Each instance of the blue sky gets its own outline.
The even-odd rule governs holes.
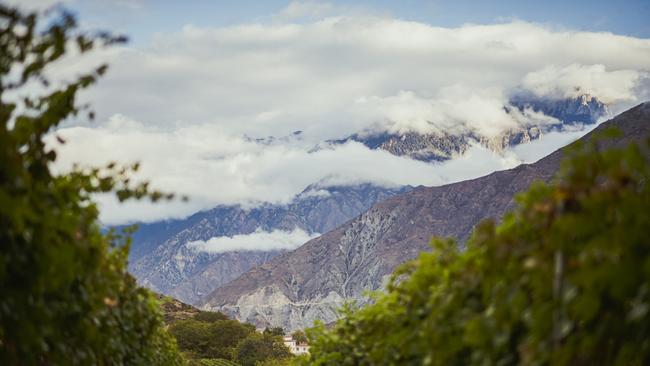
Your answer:
[[[603,31],[650,39],[650,0],[612,1],[562,1],[558,0],[530,1],[505,0],[499,1],[470,1],[466,0],[444,1],[403,0],[399,1],[377,0],[352,2],[346,1],[327,1],[334,6],[360,8],[366,11],[443,27],[453,27],[468,23],[490,24],[516,19],[540,23],[559,28],[592,31]],[[244,23],[271,22],[274,15],[282,11],[291,2],[274,0],[255,1],[251,0],[225,1],[195,0],[190,1],[150,0],[84,0],[73,2],[70,6],[77,11],[83,20],[91,25],[120,31],[129,34],[134,44],[146,43],[155,32],[168,32],[177,30],[188,23],[198,26],[220,26]]]

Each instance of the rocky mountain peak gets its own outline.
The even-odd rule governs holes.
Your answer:
[[[596,97],[589,94],[583,94],[573,98],[560,99],[538,98],[516,97],[511,101],[512,105],[522,110],[529,108],[536,112],[541,112],[560,121],[560,124],[551,127],[557,128],[563,125],[570,125],[578,123],[587,124],[592,124],[605,117],[612,117],[608,106]]]
[[[505,131],[497,136],[483,136],[471,131],[460,133],[435,132],[431,133],[405,132],[367,131],[361,132],[340,140],[329,141],[334,144],[344,143],[348,141],[357,141],[372,149],[381,149],[398,156],[404,156],[423,161],[443,161],[451,159],[466,152],[470,148],[472,143],[478,143],[495,152],[500,152],[509,147],[529,142],[538,138],[549,131],[561,129],[569,125],[574,126],[578,124],[592,124],[604,117],[611,116],[607,105],[594,96],[584,94],[574,98],[558,99],[548,99],[522,95],[513,97],[508,105],[504,106],[504,111],[509,112],[513,107],[520,111],[531,110],[556,119],[559,123],[538,125],[533,123],[523,124],[517,128]]]

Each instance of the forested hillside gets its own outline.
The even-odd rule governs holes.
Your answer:
[[[169,332],[176,338],[179,349],[191,365],[211,366],[215,365],[224,366],[238,365],[243,366],[256,366],[261,364],[278,365],[288,365],[293,357],[285,346],[282,339],[284,332],[281,328],[267,329],[258,333],[253,325],[240,322],[230,319],[222,313],[201,311],[177,300],[166,296],[159,296]]]

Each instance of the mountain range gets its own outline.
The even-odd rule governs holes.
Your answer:
[[[496,136],[488,137],[472,131],[460,133],[454,133],[441,131],[433,133],[375,131],[366,131],[354,134],[346,138],[329,142],[333,144],[339,144],[351,141],[357,141],[372,149],[381,149],[398,156],[404,156],[423,161],[445,161],[462,154],[470,148],[472,143],[479,143],[496,152],[500,152],[509,147],[537,139],[546,133],[577,125],[586,125],[596,123],[599,119],[610,116],[609,107],[596,97],[588,95],[582,95],[574,98],[562,99],[543,99],[519,96],[512,99],[508,104],[503,107],[507,113],[513,113],[513,109],[520,113],[527,112],[541,113],[551,120],[544,123],[525,123],[516,128],[507,130]]]
[[[351,231],[339,246],[349,259],[338,265],[349,269],[323,267],[316,270],[322,280],[338,283],[339,291],[309,295],[309,285],[291,290],[302,295],[273,300],[280,304],[276,310],[258,308],[261,299],[248,300],[244,293],[238,299],[242,306],[233,304],[230,296],[226,302],[214,300],[222,296],[218,289],[250,270],[257,271],[261,265],[293,255],[285,250],[255,248],[224,251],[202,250],[191,243],[278,230],[288,233],[298,229],[312,236],[322,233],[328,233],[318,240],[328,240],[339,226],[358,216],[368,221],[361,226],[371,230],[375,225],[386,226],[387,222],[372,215],[373,210],[365,212],[388,198],[411,191],[412,187],[386,188],[370,184],[342,186],[329,186],[317,183],[308,187],[288,204],[264,204],[253,207],[238,205],[221,205],[206,211],[202,211],[182,220],[170,220],[141,225],[134,236],[129,261],[129,269],[140,284],[188,303],[221,310],[243,319],[265,325],[272,324],[291,328],[304,326],[316,318],[330,319],[336,316],[334,310],[345,298],[359,298],[356,291],[362,288],[377,288],[395,265],[415,256],[420,250],[426,249],[427,234],[420,239],[425,245],[405,246],[404,251],[394,254],[394,258],[371,263],[365,254],[372,251],[354,246],[352,241],[378,241],[383,232]],[[401,134],[381,133],[361,139],[361,133],[335,143],[356,140],[373,149],[382,149],[397,155],[427,161],[445,160],[461,154],[474,143],[478,142],[498,152],[507,147],[530,141],[549,131],[585,124],[591,124],[609,113],[607,106],[596,98],[587,95],[576,98],[559,100],[543,100],[532,98],[513,99],[504,109],[511,108],[542,113],[550,117],[553,123],[542,125],[529,124],[517,130],[506,131],[497,138],[490,140],[475,134],[457,135],[446,133],[424,135],[413,132]],[[433,220],[440,223],[440,235],[450,235],[465,239],[475,222],[483,217],[481,210],[486,202],[475,203],[472,217],[457,217],[458,222],[451,223],[438,217]],[[253,141],[263,144],[280,144],[287,139],[300,138],[302,132],[296,132],[291,137],[258,139]],[[286,302],[295,302],[304,315],[279,315],[273,312],[287,312]],[[324,306],[304,306],[299,302],[304,301],[323,301]],[[295,279],[292,274],[282,279],[290,289]],[[251,288],[262,282],[256,277],[251,286],[241,288]],[[326,283],[317,283],[324,288],[337,287]],[[270,294],[284,293],[263,287]],[[418,186],[412,194],[428,189]],[[408,224],[413,226],[417,220],[409,219]],[[363,252],[360,257],[354,255],[359,249]],[[330,300],[321,300],[329,296]]]
[[[323,233],[333,229],[370,208],[375,203],[394,195],[408,191],[411,187],[388,188],[367,184],[348,186],[324,186],[320,184],[314,184],[308,187],[288,204],[267,204],[250,208],[239,205],[222,205],[193,215],[185,219],[142,225],[134,237],[129,269],[139,283],[158,292],[173,296],[187,303],[194,303],[217,287],[235,278],[254,266],[264,263],[283,252],[279,250],[241,250],[214,253],[189,247],[188,242],[205,241],[217,237],[226,237],[278,230],[289,232],[299,228],[309,234]]]
[[[432,236],[453,237],[462,242],[467,239],[478,222],[486,218],[498,219],[514,206],[514,195],[525,190],[535,181],[550,181],[558,169],[563,153],[562,148],[533,164],[523,164],[513,169],[496,172],[480,178],[438,187],[419,187],[379,202],[357,217],[292,251],[279,255],[267,263],[253,268],[236,279],[218,288],[199,303],[204,310],[217,310],[260,326],[269,325],[295,329],[309,327],[318,319],[327,323],[337,318],[336,309],[349,299],[362,303],[369,300],[364,296],[365,291],[380,289],[397,265],[414,258],[422,251],[427,250]],[[646,140],[650,134],[650,103],[644,103],[602,124],[582,139],[588,139],[596,132],[613,125],[623,132],[622,136],[608,143],[619,146],[634,141]]]

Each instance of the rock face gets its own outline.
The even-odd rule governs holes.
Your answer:
[[[413,159],[429,162],[434,161],[444,161],[463,154],[470,146],[475,139],[469,135],[454,135],[446,133],[437,133],[423,134],[415,132],[395,133],[384,132],[377,134],[355,134],[344,140],[336,141],[340,144],[351,140],[359,142],[372,149],[381,149],[398,156],[406,156]]]
[[[354,299],[361,303],[365,302],[364,291],[379,289],[397,265],[414,258],[423,250],[427,250],[431,236],[453,237],[465,242],[476,223],[485,218],[499,218],[514,205],[513,195],[526,189],[536,180],[549,181],[558,169],[563,150],[559,150],[533,164],[525,164],[509,170],[497,172],[480,178],[439,187],[421,187],[375,204],[371,209],[336,229],[308,242],[296,250],[282,254],[265,264],[254,268],[233,281],[219,288],[203,299],[199,305],[206,310],[218,310],[244,321],[255,323],[259,326],[269,325],[295,329],[311,326],[316,318],[328,323],[336,319],[335,309],[341,306],[345,299]],[[613,125],[622,129],[623,137],[609,143],[619,145],[633,140],[639,141],[650,137],[650,103],[644,103],[601,125],[595,131]]]
[[[529,110],[542,113],[560,122],[541,125],[532,124],[504,132],[500,136],[488,138],[472,132],[460,134],[441,133],[433,133],[425,134],[414,132],[394,133],[388,132],[355,134],[342,140],[333,141],[333,143],[344,143],[348,141],[356,141],[362,143],[372,149],[381,149],[398,156],[407,156],[413,159],[425,161],[444,161],[463,154],[470,147],[472,143],[477,142],[494,151],[499,152],[510,146],[528,142],[538,138],[544,133],[561,128],[578,124],[593,124],[602,117],[610,115],[607,106],[596,98],[588,95],[583,95],[572,99],[550,100],[520,97],[511,101],[509,106],[503,106],[506,111],[516,108],[520,111]]]
[[[220,206],[208,211],[200,212],[186,219],[145,225],[135,234],[129,270],[141,284],[163,294],[170,295],[188,303],[193,303],[219,286],[235,278],[254,266],[262,264],[281,253],[280,251],[233,251],[218,253],[201,252],[187,246],[189,242],[219,237],[253,233],[257,230],[269,231],[276,230],[290,231],[297,228],[311,234],[329,231],[365,211],[375,203],[399,193],[407,191],[410,187],[390,189],[367,184],[355,186],[339,186],[323,187],[313,184],[287,205],[266,205],[249,209],[238,206]]]
[[[541,112],[558,120],[566,124],[573,124],[577,123],[588,124],[592,124],[602,117],[610,115],[608,107],[602,102],[593,96],[585,94],[575,98],[557,100],[533,98],[514,98],[510,103],[521,110],[529,108],[536,112]]]

